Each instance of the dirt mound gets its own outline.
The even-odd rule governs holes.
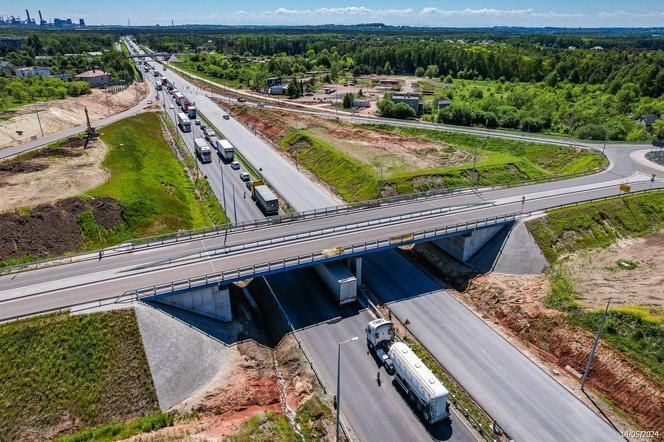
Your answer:
[[[10,162],[0,163],[0,177],[14,174],[29,173],[36,172],[44,170],[50,166],[47,162],[23,161],[17,161],[15,162]]]
[[[89,200],[85,200],[78,198],[67,198],[52,204],[45,204],[35,207],[29,214],[9,213],[0,214],[0,261],[29,256],[36,258],[63,254],[79,250],[83,245],[83,233],[76,217],[80,213],[91,209],[96,222],[108,229],[115,227],[122,222],[122,210],[119,202],[111,198],[102,197]]]
[[[314,394],[314,387],[317,382],[313,371],[299,348],[296,340],[292,335],[288,335],[282,341],[275,350],[275,356],[278,362],[281,375],[286,382],[285,397],[287,406],[292,410],[296,410]]]
[[[541,300],[548,289],[544,277],[515,277],[503,275],[480,276],[472,280],[468,289],[459,296],[480,311],[484,315],[495,318],[499,323],[517,336],[543,358],[564,370],[568,366],[582,374],[594,338],[592,333],[568,323],[560,312],[546,309],[541,306]],[[617,351],[601,343],[597,351],[588,385],[609,399],[632,418],[643,428],[664,433],[664,387],[653,382]]]

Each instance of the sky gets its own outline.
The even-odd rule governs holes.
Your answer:
[[[24,7],[28,8],[32,16],[37,16],[37,10],[41,9],[44,18],[50,21],[53,17],[78,19],[83,17],[88,24],[127,24],[128,18],[132,25],[174,24],[274,25],[323,24],[350,24],[380,22],[393,25],[470,27],[485,26],[519,26],[528,27],[551,26],[574,27],[641,27],[664,26],[664,0],[641,0],[632,2],[613,0],[569,0],[547,1],[519,0],[496,0],[492,1],[460,0],[435,1],[427,0],[313,0],[305,1],[283,0],[248,0],[244,1],[210,0],[195,1],[185,0],[60,0],[56,3],[51,0],[11,2],[0,0],[0,15],[19,15],[25,19]]]

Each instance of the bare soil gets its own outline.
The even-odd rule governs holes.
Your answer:
[[[134,83],[121,92],[112,94],[102,89],[92,89],[90,94],[37,104],[41,125],[46,136],[74,127],[85,124],[85,117],[84,108],[88,109],[91,121],[97,120],[108,116],[125,110],[137,104],[147,94],[147,86],[143,83]],[[11,146],[28,142],[33,136],[38,137],[42,136],[35,110],[35,104],[29,104],[3,114],[12,116],[0,122],[0,149]],[[16,130],[23,131],[22,136],[17,134]]]
[[[473,156],[468,152],[453,147],[449,145],[365,128],[348,123],[303,115],[297,115],[287,112],[270,109],[245,109],[237,115],[247,125],[254,128],[266,138],[277,143],[290,131],[305,129],[313,135],[353,158],[374,168],[377,173],[392,174],[434,168],[456,166],[469,163]]]
[[[46,148],[38,151],[27,159],[22,159],[0,163],[0,213],[13,209],[31,207],[52,202],[64,198],[75,196],[104,183],[109,176],[108,172],[102,168],[101,164],[108,150],[107,145],[98,139],[90,142],[83,150],[84,140],[79,138],[72,138],[56,148]]]
[[[511,335],[512,341],[516,339],[537,355],[543,365],[551,364],[555,366],[552,372],[563,384],[568,386],[579,398],[593,407],[598,407],[619,429],[624,430],[630,428],[600,400],[586,396],[578,388],[580,379],[578,374],[583,372],[588,354],[594,338],[592,333],[568,323],[560,312],[546,309],[542,305],[542,299],[548,291],[546,279],[542,276],[529,277],[492,274],[473,279],[467,291],[456,294],[484,317],[494,320]],[[586,385],[608,399],[639,426],[644,429],[651,430],[664,434],[664,386],[654,382],[617,351],[600,342],[593,364],[592,375]]]
[[[593,308],[602,308],[611,296],[613,306],[626,305],[647,305],[664,306],[664,253],[664,231],[644,238],[623,240],[609,248],[594,250],[570,256],[561,261],[560,265],[582,297],[580,301]],[[633,269],[621,265],[620,261],[636,265]]]
[[[101,197],[88,200],[84,200],[80,198],[67,198],[52,204],[45,204],[39,205],[26,214],[10,212],[0,214],[0,261],[29,256],[36,258],[63,254],[79,250],[84,245],[81,228],[76,219],[76,215],[87,210],[92,210],[96,222],[108,229],[112,229],[122,222],[122,209],[118,201],[107,197]]]

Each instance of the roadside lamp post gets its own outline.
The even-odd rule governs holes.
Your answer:
[[[339,440],[340,422],[340,375],[340,362],[341,346],[346,343],[351,342],[357,341],[358,337],[356,336],[346,340],[338,343],[337,373],[337,381],[336,404],[336,442],[340,441]]]

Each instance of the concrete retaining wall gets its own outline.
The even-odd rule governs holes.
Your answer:
[[[495,226],[485,227],[470,231],[460,235],[433,241],[434,244],[455,258],[462,262],[466,262],[499,231],[504,227],[503,225]]]
[[[212,318],[227,322],[232,321],[232,315],[229,292],[228,288],[218,286],[195,289],[188,292],[162,297],[155,301],[176,307]]]

